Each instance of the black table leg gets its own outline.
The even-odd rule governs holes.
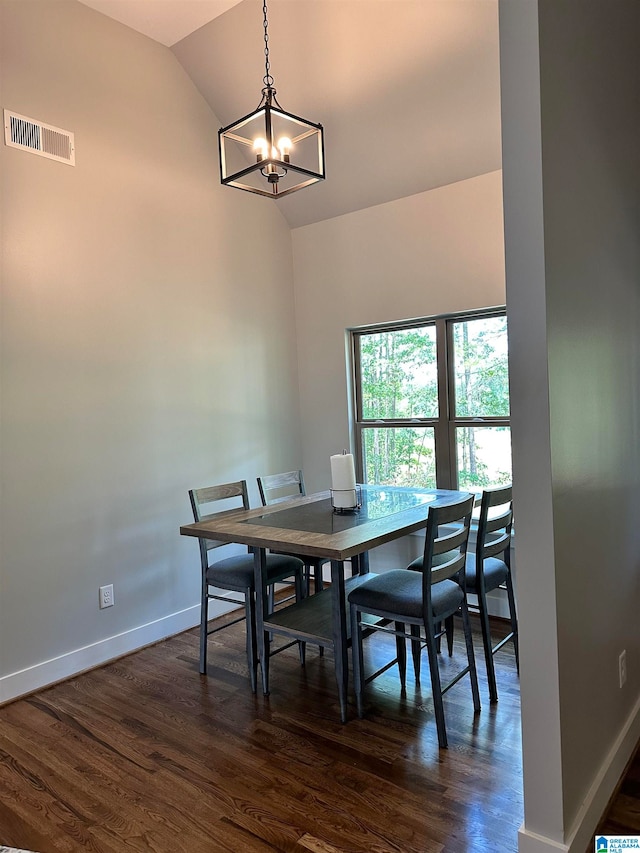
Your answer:
[[[348,660],[347,651],[347,621],[345,591],[344,562],[331,560],[332,625],[335,665],[335,671],[339,697],[341,721],[345,723],[347,719]]]
[[[360,554],[351,557],[351,561],[354,575],[363,575],[369,572],[369,552],[364,552]]]
[[[267,590],[266,552],[265,548],[257,548],[254,553],[255,590],[256,598],[256,634],[258,657],[261,668],[263,695],[269,695],[269,635],[264,629],[264,621],[265,613],[268,613]]]

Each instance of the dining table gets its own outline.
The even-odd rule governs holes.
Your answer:
[[[348,667],[348,647],[350,639],[350,622],[347,610],[347,597],[350,589],[365,581],[369,572],[368,554],[372,549],[425,527],[429,508],[457,501],[467,496],[466,492],[450,490],[365,484],[357,487],[358,507],[346,510],[334,508],[331,491],[326,491],[294,498],[285,502],[248,510],[230,510],[181,527],[179,532],[184,535],[246,545],[254,551],[256,602],[257,643],[263,694],[269,695],[269,668],[271,635],[278,635],[333,650],[341,722],[347,721]],[[266,555],[268,551],[287,552],[301,557],[319,557],[331,562],[331,585],[297,602],[269,612],[266,577]],[[345,560],[352,564],[352,576],[345,578]]]

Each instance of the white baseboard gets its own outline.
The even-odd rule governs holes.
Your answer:
[[[518,835],[518,853],[568,853],[569,848],[567,845],[556,842],[551,839],[528,832],[523,825],[520,829]]]
[[[557,853],[562,850],[566,853],[584,853],[593,839],[599,822],[603,815],[619,781],[640,740],[640,697],[636,702],[623,727],[596,776],[586,796],[572,828],[567,834],[567,841],[562,843],[528,832],[524,824],[520,828],[518,836],[519,840],[518,853]]]
[[[197,605],[92,644],[39,663],[20,671],[8,674],[0,679],[0,705],[95,667],[198,625],[200,618],[200,607]]]

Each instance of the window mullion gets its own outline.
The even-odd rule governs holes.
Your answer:
[[[449,489],[454,488],[455,479],[452,475],[454,471],[451,461],[452,438],[449,422],[450,403],[449,356],[450,349],[448,324],[445,319],[441,318],[436,321],[436,334],[438,385],[438,409],[439,415],[435,430],[436,478],[438,488]]]
[[[351,337],[351,349],[352,369],[351,373],[352,389],[353,398],[355,406],[356,421],[360,422],[363,417],[362,394],[361,386],[362,382],[362,368],[360,356],[359,335],[353,334]]]

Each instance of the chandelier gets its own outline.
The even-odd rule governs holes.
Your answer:
[[[273,78],[270,73],[267,2],[264,0],[263,9],[265,68],[261,101],[255,111],[218,131],[221,179],[222,184],[277,199],[325,179],[323,126],[285,111],[278,102]]]

